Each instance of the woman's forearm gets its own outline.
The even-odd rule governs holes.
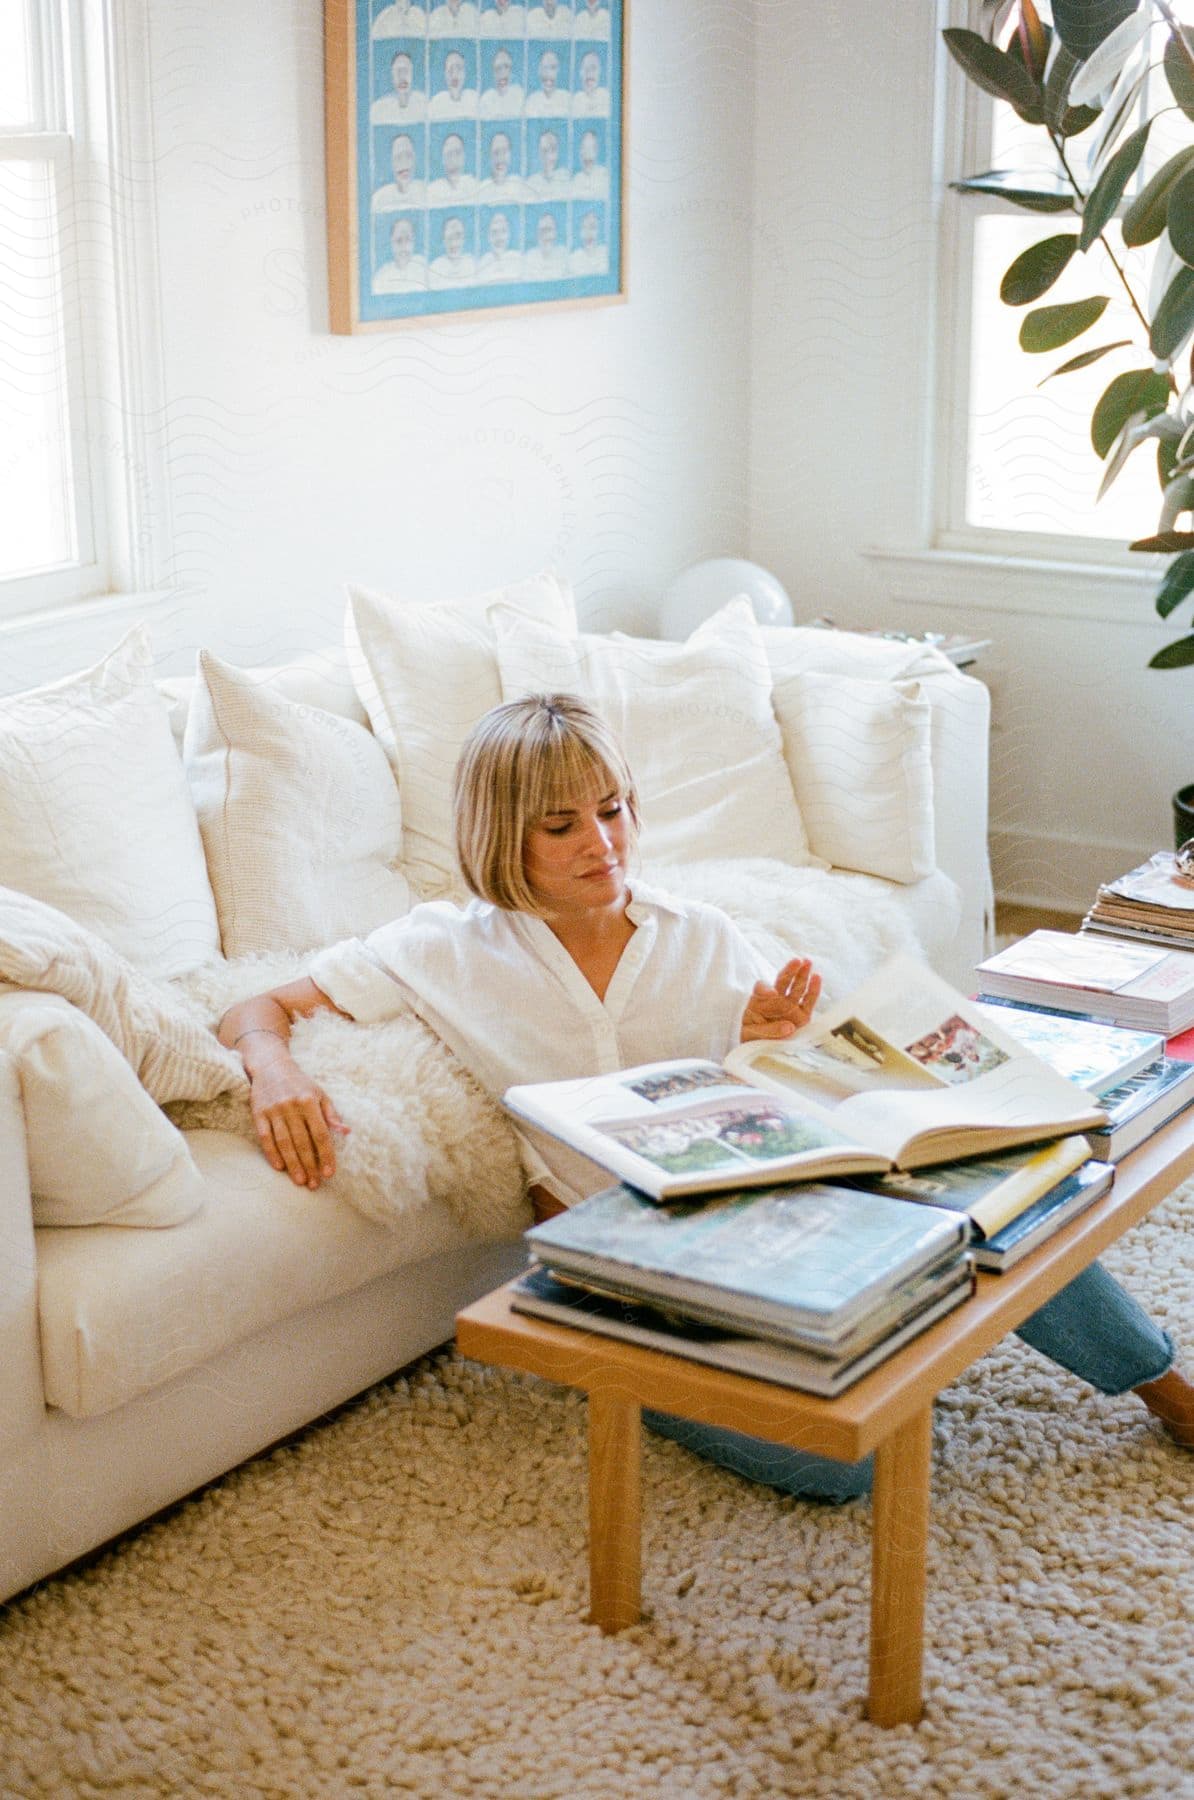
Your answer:
[[[271,994],[263,994],[235,1004],[223,1015],[218,1028],[218,1039],[229,1048],[239,1052],[249,1077],[267,1061],[275,1060],[280,1050],[289,1055],[291,1016],[283,1004]]]

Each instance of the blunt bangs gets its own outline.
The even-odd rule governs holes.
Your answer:
[[[604,720],[586,701],[570,693],[535,695],[497,707],[480,720],[465,745],[457,765],[454,788],[457,856],[469,891],[504,910],[536,913],[539,906],[526,880],[522,859],[527,829],[539,820],[575,804],[578,798],[614,794],[626,803],[635,832],[639,821],[637,797],[626,760]]]

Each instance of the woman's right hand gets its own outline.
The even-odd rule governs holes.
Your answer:
[[[295,1061],[283,1044],[278,1049],[254,1066],[250,1076],[250,1102],[254,1123],[262,1149],[274,1170],[285,1170],[296,1185],[315,1190],[334,1175],[336,1164],[333,1134],[347,1134],[350,1128],[340,1118],[330,1097]]]

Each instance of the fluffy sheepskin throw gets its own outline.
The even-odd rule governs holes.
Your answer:
[[[375,1222],[393,1226],[430,1199],[444,1202],[465,1227],[480,1236],[513,1234],[528,1222],[514,1134],[503,1112],[424,1025],[409,1015],[380,1025],[363,1026],[322,1013],[294,1028],[295,1057],[331,1095],[353,1131],[338,1144],[338,1172],[331,1189]],[[776,968],[794,953],[812,955],[822,973],[826,1000],[838,1000],[895,951],[919,951],[911,925],[880,880],[801,868],[762,858],[745,861],[711,861],[643,873],[654,884],[679,896],[721,905]],[[302,958],[289,955],[212,965],[171,985],[200,1016],[214,1022],[232,1002],[302,974]],[[210,1101],[169,1106],[169,1114],[179,1126],[227,1129],[256,1142],[245,1094],[230,1092]]]
[[[502,1111],[422,1022],[409,1015],[377,1025],[361,1026],[326,1011],[296,1024],[291,1040],[294,1054],[305,1070],[328,1091],[352,1131],[337,1142],[337,1174],[327,1189],[377,1223],[392,1227],[430,1201],[443,1201],[466,1229],[481,1238],[513,1235],[530,1223],[514,1134]],[[236,1000],[300,977],[304,960],[296,954],[210,965],[172,984],[176,992],[212,1023]],[[246,1094],[230,1091],[213,1100],[170,1105],[165,1110],[184,1129],[203,1127],[232,1131],[257,1143]]]

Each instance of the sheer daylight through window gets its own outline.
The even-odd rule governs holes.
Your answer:
[[[1144,238],[1137,214],[1149,193],[1194,155],[1194,64],[1171,47],[1173,24],[1194,24],[1194,5],[1110,0],[1118,26],[1087,59],[1070,55],[1054,30],[1049,0],[970,7],[968,30],[991,39],[992,63],[965,63],[966,43],[949,46],[968,77],[953,86],[962,114],[963,191],[951,195],[958,288],[957,329],[947,390],[947,442],[966,441],[965,462],[944,502],[945,537],[964,543],[992,531],[1127,545],[1159,518],[1180,438],[1153,418],[1165,408],[1164,389],[1176,394],[1190,383],[1190,334],[1159,352],[1149,335],[1165,285],[1182,266],[1163,228]],[[1018,108],[991,93],[1006,77],[1015,85]],[[1129,447],[1119,435],[1139,428]]]

